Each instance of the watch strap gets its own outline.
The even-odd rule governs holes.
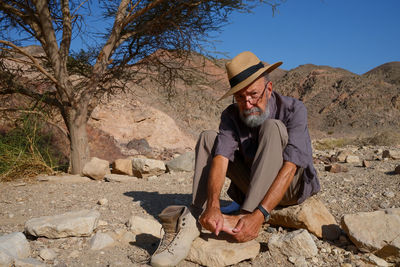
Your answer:
[[[257,209],[259,209],[262,213],[264,215],[264,219],[266,223],[270,218],[270,214],[260,203],[257,207]]]

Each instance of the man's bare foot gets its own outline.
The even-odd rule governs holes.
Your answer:
[[[222,229],[222,231],[226,232],[230,234],[234,234],[232,230],[235,228],[240,218],[244,216],[246,214],[232,215],[227,215],[223,214],[224,221]]]

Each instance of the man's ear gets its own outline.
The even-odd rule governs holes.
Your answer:
[[[265,95],[267,95],[267,99],[269,99],[271,97],[272,89],[272,83],[270,80],[267,84],[267,86],[266,90],[267,94]]]

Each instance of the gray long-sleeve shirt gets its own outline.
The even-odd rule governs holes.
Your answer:
[[[320,190],[320,186],[316,171],[313,165],[312,151],[310,138],[307,123],[307,112],[306,108],[302,102],[294,98],[283,96],[273,91],[268,102],[270,113],[269,119],[276,119],[282,121],[287,128],[288,136],[288,143],[283,153],[283,160],[291,162],[304,169],[303,176],[303,185],[300,192],[298,203],[302,203],[307,198]],[[246,163],[250,168],[258,147],[258,134],[260,127],[249,128],[240,118],[238,104],[232,104],[225,109],[222,113],[218,136],[214,155],[221,155],[232,161],[234,161],[235,151],[239,150]]]

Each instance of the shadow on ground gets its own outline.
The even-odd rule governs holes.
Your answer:
[[[158,219],[158,214],[160,214],[163,209],[171,205],[183,205],[189,207],[191,203],[192,199],[192,194],[162,194],[158,192],[136,191],[130,191],[123,194],[126,196],[131,197],[133,201],[138,203],[147,213]],[[221,200],[221,206],[227,206],[230,202],[225,200]]]

